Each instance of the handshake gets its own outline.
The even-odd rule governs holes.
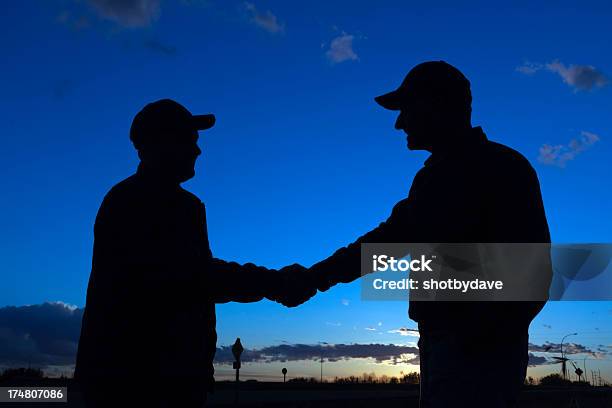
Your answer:
[[[305,302],[314,296],[319,288],[323,289],[323,285],[319,284],[320,278],[312,271],[296,263],[285,267],[277,271],[274,271],[275,279],[271,286],[270,291],[266,297],[287,307],[295,307]]]
[[[354,254],[348,253],[344,248],[334,253],[334,256],[325,261],[316,264],[309,268],[296,264],[289,265],[277,271],[271,271],[275,281],[270,284],[266,298],[282,304],[287,307],[295,307],[307,301],[319,291],[323,292],[339,283],[348,283],[360,277],[360,264],[359,251]],[[339,259],[344,262],[329,262],[329,259]],[[354,262],[345,262],[348,257]]]
[[[217,303],[223,303],[233,301],[245,303],[256,302],[266,298],[288,307],[295,307],[307,301],[319,291],[323,292],[336,284],[352,282],[360,277],[360,257],[359,246],[352,246],[348,248],[343,248],[337,251],[330,257],[307,268],[297,264],[288,265],[278,270],[270,269],[250,263],[242,265],[213,258],[213,284],[208,286],[213,289],[211,293],[213,300]]]

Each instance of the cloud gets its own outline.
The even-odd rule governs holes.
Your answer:
[[[542,69],[542,65],[543,64],[526,61],[522,65],[515,68],[515,70],[526,75],[532,75]]]
[[[401,328],[392,330],[389,330],[388,333],[395,334],[401,334],[399,335],[404,336],[419,337],[420,335],[418,329],[413,329],[402,327]]]
[[[52,301],[50,302],[46,302],[49,303],[51,305],[55,306],[59,306],[72,312],[78,311],[76,310],[79,309],[78,306],[72,304],[66,303],[62,301]]]
[[[546,68],[550,71],[558,74],[563,80],[567,84],[571,86],[576,90],[591,90],[596,87],[603,87],[608,83],[608,79],[600,72],[592,66],[588,65],[574,65],[566,66],[562,63],[558,61],[553,61],[552,63],[546,64]]]
[[[544,327],[548,329],[552,329],[552,326],[548,324],[543,324],[543,328]]]
[[[149,39],[144,42],[144,46],[149,49],[157,53],[168,56],[173,56],[177,54],[177,48],[171,45],[153,39]]]
[[[41,368],[48,372],[64,373],[71,371],[74,365],[83,313],[83,309],[63,302],[48,302],[38,305],[0,308],[0,367],[23,366],[30,365]],[[283,344],[255,349],[245,350],[242,357],[244,362],[265,362],[307,360],[319,360],[321,356],[328,361],[336,361],[354,358],[372,358],[378,363],[398,364],[411,363],[418,360],[418,348],[410,345],[376,344],[325,344],[319,345]],[[234,361],[230,346],[217,348],[216,363],[228,364]]]
[[[358,55],[354,52],[353,47],[353,41],[355,37],[344,32],[342,34],[335,38],[331,41],[330,46],[326,53],[327,58],[334,64],[341,63],[347,61],[355,61],[359,59]]]
[[[284,344],[275,346],[270,346],[259,349],[248,349],[243,352],[242,362],[258,362],[262,363],[307,360],[319,361],[322,357],[327,361],[333,362],[355,358],[368,358],[373,359],[378,363],[388,363],[393,365],[406,363],[418,357],[418,348],[411,346],[388,344],[331,344],[323,346],[300,344]],[[231,346],[224,346],[217,348],[215,362],[219,364],[231,364],[234,360],[231,350]]]
[[[550,364],[550,361],[546,358],[541,356],[537,356],[531,353],[529,353],[528,366],[533,367],[540,365],[545,365]]]
[[[341,303],[344,306],[348,306],[350,305],[350,301],[347,299],[343,299],[342,298]]]
[[[245,2],[244,7],[249,15],[252,22],[257,26],[271,33],[283,33],[285,29],[285,25],[279,22],[278,18],[269,9],[264,13],[260,12],[253,3]]]
[[[84,16],[77,17],[72,15],[68,10],[63,11],[57,16],[56,20],[58,23],[68,27],[75,31],[79,31],[90,27],[91,24],[88,18]]]
[[[561,353],[561,343],[553,343],[547,342],[541,345],[529,343],[528,350],[532,352],[543,352],[559,354]],[[580,353],[592,354],[595,352],[587,347],[581,344],[575,343],[563,343],[563,350],[564,354],[582,354]]]
[[[57,366],[64,366],[69,367],[74,364],[80,331],[83,310],[61,302],[54,302],[38,305],[0,308],[0,363],[4,366],[25,366],[30,365],[42,368]]]
[[[532,75],[544,69],[557,74],[562,78],[563,82],[569,85],[576,91],[589,91],[595,88],[603,87],[609,83],[608,78],[601,72],[591,65],[570,65],[568,66],[557,60],[544,64],[526,61],[523,65],[516,67],[517,71],[527,75]]]
[[[25,366],[29,364],[42,368],[48,372],[64,373],[73,367],[78,343],[83,309],[61,302],[49,302],[39,305],[0,308],[0,366]],[[419,349],[413,344],[328,344],[314,345],[289,343],[254,349],[246,349],[241,357],[244,362],[261,363],[307,360],[318,361],[321,357],[330,362],[356,358],[373,360],[377,363],[394,365],[419,363]],[[547,342],[541,345],[529,343],[529,366],[555,363],[547,355],[560,353],[560,344]],[[609,358],[611,346],[600,345],[594,350],[582,344],[569,342],[563,344],[563,350],[567,355],[586,354],[596,359]],[[230,346],[217,347],[215,362],[219,364],[230,364],[234,360]],[[416,329],[402,327],[387,333],[397,333],[404,336],[419,336]]]
[[[94,15],[99,19],[112,21],[120,27],[133,28],[141,28],[150,26],[158,17],[160,12],[160,0],[87,0],[85,3],[89,5],[92,10]],[[89,28],[97,28],[91,22],[95,23],[95,18],[82,16],[78,16],[84,12],[63,10],[56,18],[56,22],[76,31],[83,30]],[[139,41],[140,45],[156,53],[167,56],[173,56],[177,54],[177,48],[172,45],[154,38]],[[55,92],[63,95],[65,92]],[[117,32],[116,28],[113,32]]]
[[[326,325],[336,327],[340,327],[342,324],[339,322],[325,322]]]
[[[150,26],[159,16],[160,8],[160,0],[87,0],[96,12],[99,17],[105,19],[112,21],[124,27],[130,28],[134,28]]]
[[[365,327],[365,330],[368,331],[377,331],[377,329],[373,327]]]
[[[566,145],[555,145],[545,144],[540,147],[539,152],[538,161],[547,165],[554,165],[562,168],[566,166],[567,162],[575,159],[577,155],[588,149],[600,140],[600,137],[594,133],[582,130],[580,138],[573,139]]]
[[[529,366],[545,365],[552,364],[557,364],[558,360],[553,360],[544,356],[538,356],[532,353],[547,353],[560,355],[561,351],[561,343],[554,343],[546,342],[546,343],[539,345],[528,343],[529,357]],[[596,359],[602,359],[607,357],[610,353],[607,351],[600,348],[596,352],[584,345],[577,343],[570,343],[563,343],[563,352],[566,356],[580,354],[586,354]]]

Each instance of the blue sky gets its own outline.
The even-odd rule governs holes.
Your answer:
[[[296,262],[309,266],[386,219],[394,203],[406,196],[411,180],[428,155],[405,150],[405,137],[393,129],[395,114],[378,108],[372,98],[397,86],[411,66],[429,59],[443,59],[460,68],[472,82],[474,125],[482,125],[489,138],[518,149],[532,162],[538,173],[554,242],[610,242],[612,125],[609,120],[612,111],[610,3],[568,2],[508,4],[439,2],[425,3],[348,1],[299,3],[278,1],[157,1],[61,0],[15,2],[0,15],[2,54],[0,144],[0,164],[4,180],[0,216],[0,306],[42,303],[52,299],[83,306],[91,258],[93,219],[107,189],[133,172],[138,160],[127,136],[132,117],[145,103],[168,96],[180,101],[195,113],[214,112],[218,124],[199,138],[202,151],[195,178],[184,185],[207,204],[210,242],[216,257],[277,267]],[[249,305],[228,304],[218,307],[220,344],[229,344],[239,335],[250,348],[283,343],[414,343],[416,338],[388,332],[416,325],[407,318],[406,303],[360,302],[358,282],[334,288],[293,311],[268,302]],[[532,325],[532,343],[559,342],[565,333],[580,332],[573,340],[593,350],[612,343],[612,304],[608,302],[559,303],[549,304]],[[344,363],[330,363],[331,372],[397,372],[417,369],[359,361],[345,368]],[[612,379],[612,354],[592,361]],[[294,362],[307,375],[319,373],[317,364]],[[254,364],[253,373],[276,371],[276,365]],[[536,375],[557,366],[534,367]]]

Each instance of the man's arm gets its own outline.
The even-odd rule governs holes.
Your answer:
[[[426,173],[421,169],[414,177],[408,197],[400,201],[396,204],[387,220],[371,231],[360,237],[353,243],[336,251],[332,256],[312,266],[309,270],[312,274],[319,290],[325,291],[336,284],[352,282],[361,276],[361,243],[388,243],[419,242],[417,232],[424,221],[416,215],[418,204],[418,191],[423,189],[428,183]]]
[[[234,262],[229,262],[213,257],[208,239],[205,206],[201,204],[199,217],[202,225],[202,244],[205,257],[208,261],[205,268],[208,275],[206,280],[207,290],[211,300],[217,303],[223,303],[234,301],[243,303],[256,302],[265,298],[282,303],[286,306],[292,307],[302,303],[315,294],[316,290],[305,283],[305,268],[296,264],[285,267],[279,271],[258,266],[252,263],[241,264]],[[303,288],[297,296],[295,287]]]
[[[259,266],[249,263],[242,265],[235,262],[228,262],[211,256],[209,274],[209,278],[207,281],[210,296],[215,303],[223,303],[234,301],[243,303],[256,302],[266,298],[272,300],[276,300],[282,283],[281,278],[281,273],[278,271]]]
[[[325,291],[336,284],[352,282],[361,276],[361,243],[371,243],[402,242],[401,236],[402,224],[400,220],[405,218],[410,208],[410,203],[409,199],[405,199],[396,204],[391,215],[387,220],[371,231],[360,237],[354,242],[345,247],[341,248],[328,258],[315,264],[309,269],[314,278],[317,288],[321,291]]]
[[[211,263],[213,274],[212,291],[211,295],[215,303],[225,303],[231,301],[244,303],[260,301],[264,298],[281,303],[288,307],[295,307],[309,299],[317,293],[310,280],[310,274],[303,266],[296,264],[287,266],[279,270],[269,269],[249,263],[242,265],[213,258]]]

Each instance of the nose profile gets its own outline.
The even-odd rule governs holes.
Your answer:
[[[403,117],[402,113],[400,113],[395,123],[395,128],[396,130],[400,130],[403,129]]]

